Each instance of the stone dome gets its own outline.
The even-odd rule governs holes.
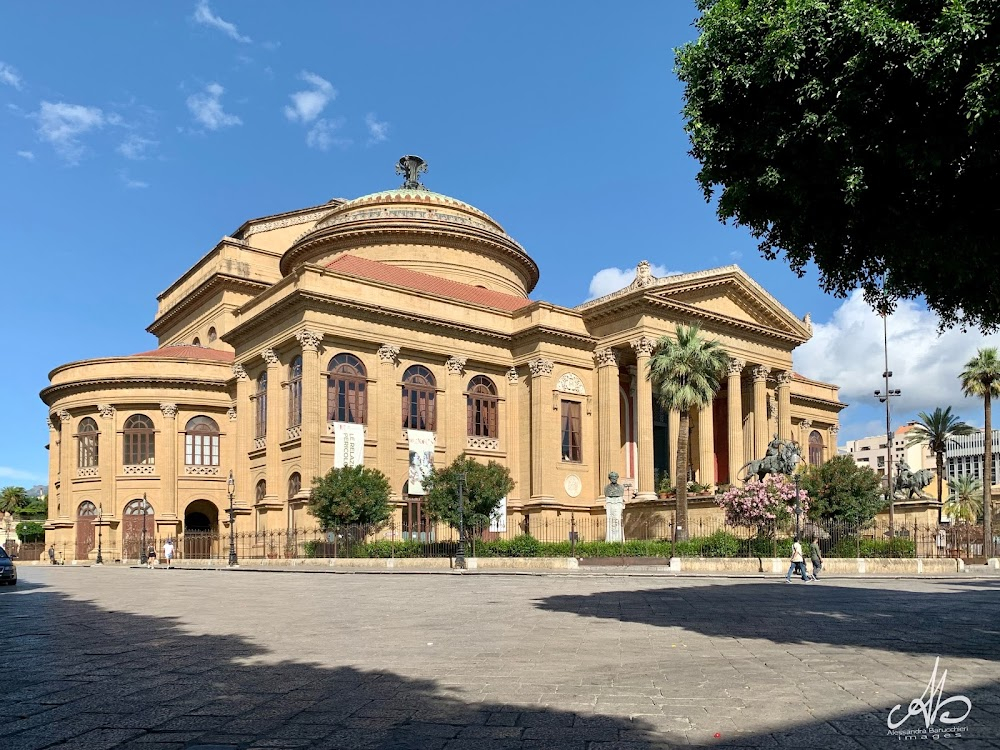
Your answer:
[[[501,225],[484,212],[460,200],[408,184],[403,187],[362,196],[334,207],[284,253],[280,265],[281,274],[288,275],[296,267],[305,263],[326,265],[345,253],[363,258],[526,298],[539,279],[538,267],[521,246],[505,232]]]

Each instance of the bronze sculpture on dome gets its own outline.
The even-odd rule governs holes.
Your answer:
[[[427,189],[419,182],[419,175],[427,172],[427,163],[421,157],[413,155],[406,155],[400,158],[395,168],[396,174],[405,175],[405,181],[401,188],[406,189],[414,189],[423,190]]]

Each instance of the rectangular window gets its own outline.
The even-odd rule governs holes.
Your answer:
[[[302,419],[302,380],[300,376],[291,380],[289,384],[289,426],[293,427],[301,425]]]
[[[267,426],[266,427],[267,417],[267,397],[266,393],[258,393],[256,397],[256,428],[255,437],[260,438],[266,436]]]
[[[563,461],[578,462],[582,461],[581,405],[579,402],[567,401],[561,401],[561,453]]]
[[[186,433],[185,438],[185,465],[200,466],[219,466],[219,436],[210,434]]]

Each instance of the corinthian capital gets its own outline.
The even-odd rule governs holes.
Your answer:
[[[227,416],[231,422],[235,422],[237,418],[237,410],[235,406],[230,406],[227,411]]]
[[[400,347],[396,345],[387,343],[380,346],[377,352],[380,361],[387,363],[395,363],[398,357],[400,351]]]
[[[533,377],[546,376],[551,375],[554,368],[554,361],[539,358],[529,361],[529,368]]]
[[[766,381],[771,369],[763,365],[757,365],[751,369],[751,377],[754,382]]]
[[[734,357],[729,359],[728,368],[728,376],[739,376],[742,372],[746,365],[745,361]]]
[[[633,349],[635,350],[636,356],[647,357],[651,356],[656,346],[655,340],[647,336],[643,336],[638,339],[630,342]]]
[[[781,371],[776,374],[777,385],[784,386],[789,385],[792,379],[792,375],[791,371]]]
[[[232,365],[232,372],[234,376],[237,380],[248,380],[249,377],[244,365],[238,363]]]
[[[115,412],[115,406],[108,404],[98,404],[98,410],[101,417],[106,419],[110,419],[114,416]]]
[[[595,357],[598,367],[617,366],[617,357],[613,349],[609,348],[605,348],[595,351]]]
[[[279,364],[279,359],[275,351],[270,348],[262,350],[261,355],[263,359],[264,359],[268,366],[276,365]]]
[[[49,430],[55,430],[56,428],[52,421],[51,417],[46,417],[46,424]]]
[[[802,419],[800,422],[800,427],[803,429],[807,429],[811,428],[812,424],[812,421],[808,419]]]
[[[452,356],[445,362],[448,372],[451,374],[461,375],[464,370],[467,361],[466,357]]]
[[[174,403],[161,403],[160,406],[161,411],[165,417],[170,418],[175,418],[178,410],[178,406]]]
[[[839,432],[839,425],[834,424],[829,427],[829,431],[832,435],[836,436]]]
[[[71,419],[70,413],[66,410],[60,410],[56,413],[62,425],[69,426]]]
[[[506,376],[509,383],[512,384],[517,384],[519,381],[519,376],[516,368],[512,366],[507,372]]]
[[[296,333],[295,337],[304,351],[317,351],[321,342],[323,337],[321,333],[308,330],[303,330]]]

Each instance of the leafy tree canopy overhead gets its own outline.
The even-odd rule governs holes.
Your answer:
[[[991,0],[698,0],[700,38],[676,50],[677,73],[685,86],[684,114],[694,156],[702,164],[697,178],[707,200],[717,197],[719,219],[748,227],[769,260],[782,254],[798,274],[814,261],[824,290],[842,296],[861,286],[869,302],[881,309],[897,299],[923,295],[944,326],[978,324],[989,330],[1000,326],[1000,227],[992,187],[1000,164],[1000,3]]]
[[[494,461],[484,464],[469,458],[463,453],[448,466],[441,469],[434,469],[423,482],[427,495],[423,507],[430,518],[444,522],[457,529],[459,525],[458,476],[464,472],[463,491],[463,516],[466,529],[473,533],[482,532],[489,526],[491,514],[499,507],[501,499],[509,494],[515,486],[508,468]]]
[[[851,456],[842,455],[833,457],[821,465],[809,465],[801,476],[800,486],[809,494],[811,505],[809,514],[811,518],[838,520],[853,524],[865,524],[887,505],[880,478],[870,467],[859,467]]]
[[[362,466],[352,467],[332,468],[324,477],[315,477],[308,507],[310,513],[317,518],[324,528],[350,524],[384,524],[393,512],[390,502],[391,488],[388,480],[382,472]]]

